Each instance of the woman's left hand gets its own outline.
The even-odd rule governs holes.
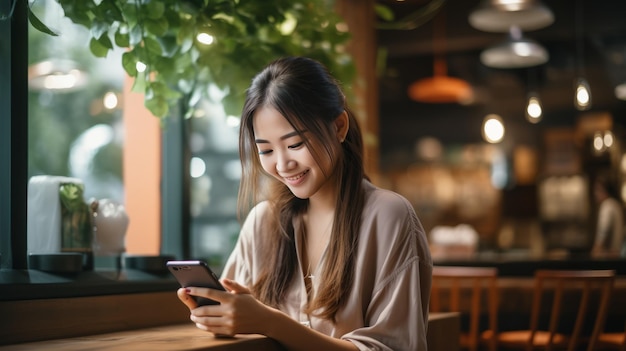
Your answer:
[[[228,292],[207,288],[192,287],[182,288],[177,291],[178,297],[191,311],[191,319],[199,329],[205,330],[218,335],[233,336],[237,334],[265,334],[264,329],[268,324],[267,320],[273,309],[263,304],[251,295],[249,289],[231,280],[222,280],[222,283]],[[219,302],[219,305],[197,306],[191,296],[201,296]]]

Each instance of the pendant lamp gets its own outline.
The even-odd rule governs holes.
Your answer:
[[[541,45],[535,41],[523,36],[520,27],[512,26],[509,30],[509,36],[506,41],[486,49],[481,53],[480,58],[481,62],[488,67],[509,69],[514,68],[520,68],[536,66],[547,62],[549,58],[547,50]]]
[[[471,102],[473,98],[473,94],[471,86],[465,81],[458,78],[447,76],[447,66],[444,58],[440,57],[436,57],[434,63],[434,75],[431,77],[424,78],[414,82],[409,87],[408,92],[408,96],[415,101],[429,103],[456,103],[467,104]]]
[[[435,21],[435,28],[433,38],[434,53],[433,76],[418,80],[411,84],[408,89],[408,96],[413,100],[426,103],[453,103],[468,104],[473,101],[473,92],[469,83],[461,79],[447,76],[447,65],[444,56],[443,51],[445,36],[443,32],[444,28],[444,19],[441,14]]]
[[[468,20],[473,27],[479,30],[489,32],[507,32],[511,26],[515,26],[525,31],[537,30],[551,25],[554,21],[554,16],[551,10],[545,6],[539,0],[483,0],[470,14]]]
[[[584,52],[583,47],[584,43],[583,32],[583,15],[582,2],[578,0],[576,4],[576,39],[577,57],[577,73],[578,77],[575,81],[574,105],[577,110],[582,111],[589,110],[592,106],[592,99],[590,86],[584,74]]]

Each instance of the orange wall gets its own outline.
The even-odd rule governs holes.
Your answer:
[[[127,77],[124,86],[124,103],[123,116],[125,132],[123,164],[123,172],[125,192],[125,206],[130,220],[126,238],[126,253],[137,255],[158,255],[160,251],[160,233],[161,229],[160,210],[160,195],[161,139],[160,120],[152,115],[144,106],[144,96],[130,91],[134,80]]]

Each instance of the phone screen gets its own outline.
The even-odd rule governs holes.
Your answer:
[[[225,291],[217,276],[204,261],[194,260],[190,261],[168,261],[167,264],[168,269],[174,276],[182,287],[189,287],[189,286],[210,288]],[[219,304],[218,302],[206,298],[195,296],[193,296],[199,306]]]

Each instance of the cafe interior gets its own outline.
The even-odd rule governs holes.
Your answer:
[[[624,220],[626,193],[626,2],[609,0],[335,0],[333,6],[349,27],[349,50],[361,85],[346,85],[364,129],[367,173],[374,184],[401,193],[414,207],[428,238],[434,265],[428,343],[431,350],[504,350],[529,347],[530,333],[548,330],[544,341],[569,350],[626,350],[626,228]],[[46,24],[65,35],[53,36],[28,28],[28,40],[17,32],[29,26],[27,6],[16,1],[0,6],[0,25],[0,32],[9,34],[0,47],[2,116],[1,193],[0,242],[0,350],[81,350],[98,345],[103,350],[128,348],[162,350],[281,350],[280,345],[256,336],[223,340],[210,338],[194,329],[174,292],[178,285],[164,265],[170,259],[202,259],[219,273],[237,239],[240,226],[236,213],[239,167],[236,121],[213,101],[201,101],[191,117],[156,118],[147,108],[120,64],[124,50],[113,50],[105,58],[94,58],[86,45],[90,33],[67,19],[55,0],[30,4],[32,12]],[[86,211],[95,218],[95,242],[86,253],[62,251],[53,241],[60,235],[57,206],[42,200],[46,189],[69,183],[79,186]],[[594,198],[594,181],[605,178],[612,186],[622,214],[622,250],[594,251],[600,204]],[[45,85],[50,63],[78,73],[74,85],[55,89]],[[570,283],[588,292],[545,293],[541,288],[561,288]],[[33,232],[34,214],[44,214],[39,229]],[[540,296],[558,297],[541,305]],[[23,318],[43,311],[43,318]],[[175,345],[166,346],[165,340],[177,340]],[[86,323],[96,317],[101,323]]]

